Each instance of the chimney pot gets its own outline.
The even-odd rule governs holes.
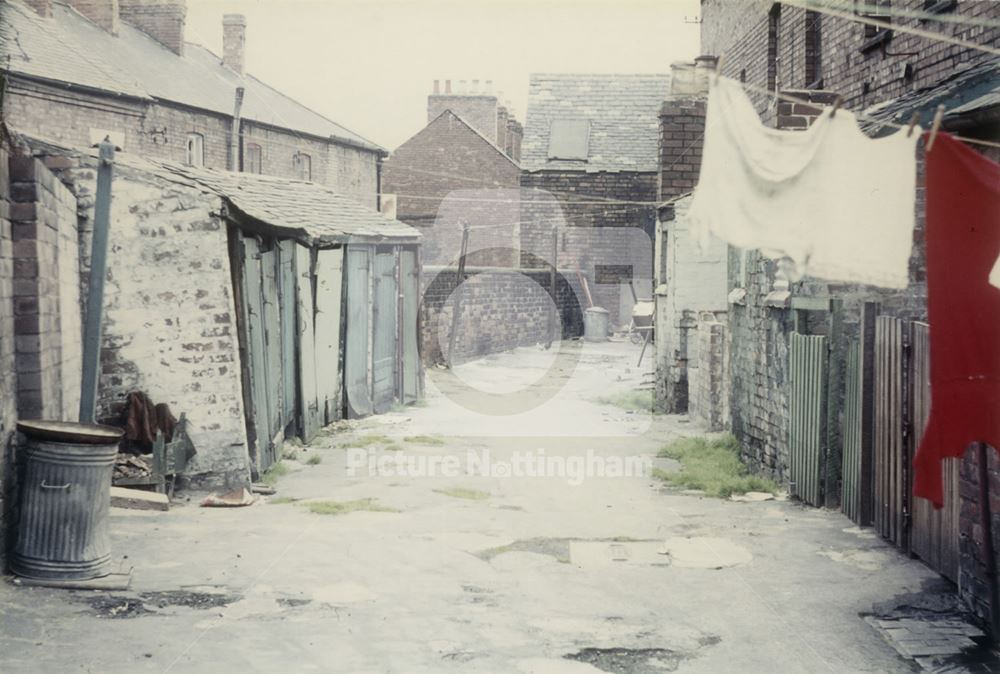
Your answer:
[[[472,80],[472,86],[471,93],[474,94],[478,94],[479,92],[479,82],[481,82],[477,79],[473,79],[475,80]]]
[[[451,80],[449,79],[445,81],[445,94],[450,94],[452,93]]]
[[[242,77],[245,72],[246,17],[241,14],[226,14],[223,18],[223,63]]]
[[[433,94],[435,95],[439,95],[440,93],[440,81],[436,79],[433,82]]]
[[[492,95],[493,91],[493,81],[491,80],[486,80],[485,83],[485,93],[488,94]]]
[[[459,80],[458,94],[463,95],[467,93],[467,80]]]

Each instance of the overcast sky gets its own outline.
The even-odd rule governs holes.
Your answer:
[[[426,124],[426,100],[434,80],[490,80],[511,102],[519,120],[523,121],[530,72],[668,73],[670,62],[693,59],[699,52],[698,0],[395,0],[188,0],[187,41],[199,42],[221,55],[222,14],[236,12],[247,16],[247,69],[255,76],[354,131],[392,151]]]

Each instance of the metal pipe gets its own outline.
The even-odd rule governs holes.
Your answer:
[[[242,118],[241,113],[245,90],[243,86],[238,86],[235,90],[233,119],[231,131],[230,161],[229,165],[231,171],[237,172],[242,170],[240,159],[241,157],[241,146]]]
[[[84,329],[80,410],[79,419],[81,423],[94,423],[96,416],[96,405],[102,336],[104,286],[106,274],[110,211],[115,147],[107,136],[99,146],[99,161],[91,252],[91,266],[89,278],[86,319]]]
[[[453,307],[447,359],[447,365],[450,370],[453,364],[453,356],[461,310],[461,303],[464,287],[465,265],[468,247],[469,231],[469,224],[463,224],[463,233],[461,245],[461,254],[459,258]]]

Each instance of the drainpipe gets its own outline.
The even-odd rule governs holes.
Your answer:
[[[100,364],[100,356],[102,337],[103,301],[107,262],[107,252],[109,236],[109,220],[115,146],[107,136],[99,146],[99,161],[91,255],[91,266],[89,280],[86,319],[84,330],[82,366],[82,382],[79,419],[81,423],[94,423],[96,419],[96,403]]]
[[[238,86],[235,91],[234,109],[231,136],[230,156],[229,167],[231,171],[237,172],[242,171],[241,159],[242,155],[241,149],[242,123],[241,112],[245,91],[244,86]]]
[[[381,193],[382,172],[383,160],[382,156],[378,156],[376,162],[376,208],[378,212],[382,212]]]

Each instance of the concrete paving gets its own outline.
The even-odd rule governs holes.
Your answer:
[[[177,502],[169,512],[114,510],[111,521],[117,568],[134,568],[133,588],[126,592],[83,592],[0,584],[0,672],[163,672],[528,673],[909,672],[913,668],[863,618],[875,605],[938,583],[936,575],[834,512],[807,508],[786,500],[727,501],[672,492],[647,474],[657,448],[676,437],[698,433],[682,418],[628,410],[600,400],[633,390],[649,372],[634,366],[639,347],[624,343],[589,345],[563,342],[558,355],[539,349],[522,349],[458,367],[454,377],[435,370],[428,378],[426,403],[374,418],[336,425],[297,453],[292,473],[277,481],[278,493],[245,508],[198,508],[196,499]]]

